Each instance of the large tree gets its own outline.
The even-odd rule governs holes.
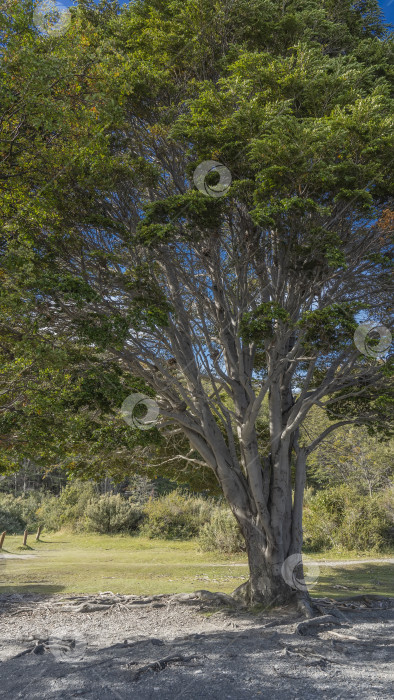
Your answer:
[[[15,161],[18,138],[6,160],[21,201],[6,201],[11,220],[4,229],[6,293],[28,306],[38,335],[87,343],[114,360],[153,389],[160,408],[160,429],[168,433],[181,431],[195,451],[185,458],[211,467],[245,537],[251,578],[238,593],[248,601],[281,604],[295,597],[288,569],[302,549],[302,508],[306,457],[338,426],[365,422],[371,430],[388,429],[390,364],[367,349],[363,355],[354,344],[353,335],[360,320],[389,325],[390,237],[389,217],[392,108],[390,97],[390,46],[376,2],[248,0],[210,2],[142,0],[118,11],[110,2],[97,9],[87,2],[81,3],[68,32],[57,40],[30,35],[21,54],[11,54],[20,82],[6,93],[19,112],[15,92],[25,85],[31,109],[24,111],[22,136],[30,128],[45,157],[48,183],[40,189],[41,170],[22,175]],[[46,122],[37,125],[41,98],[29,81],[32,44],[40,45],[40,67],[56,65],[61,80],[44,84]],[[333,421],[310,443],[299,432],[313,405],[323,406]],[[264,398],[268,399],[269,435],[267,450],[261,454],[256,427]],[[227,168],[203,177],[211,160]]]

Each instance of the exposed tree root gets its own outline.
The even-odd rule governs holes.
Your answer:
[[[331,630],[326,633],[329,635],[335,637],[335,639],[347,640],[354,641],[360,641],[360,638],[355,636],[346,634],[342,634],[336,631],[332,630]]]
[[[212,592],[205,590],[198,590],[194,592],[170,595],[164,594],[148,596],[126,595],[115,594],[109,591],[101,592],[97,595],[69,596],[61,599],[42,602],[35,602],[28,605],[24,605],[10,614],[15,615],[30,613],[38,608],[53,611],[79,614],[100,612],[104,614],[113,610],[131,609],[142,606],[161,607],[175,603],[195,605],[201,603],[218,607],[225,606],[235,608],[237,604],[233,597],[221,592]]]
[[[235,607],[237,603],[233,596],[224,593],[218,592],[212,592],[205,590],[197,590],[192,595],[196,597],[201,601],[216,605],[221,605]]]
[[[282,655],[290,657],[295,656],[302,658],[306,661],[308,665],[318,665],[324,668],[328,664],[338,664],[342,662],[329,658],[313,652],[309,649],[286,645],[280,655]]]
[[[319,609],[317,607],[312,601],[308,593],[306,592],[297,592],[296,596],[297,604],[297,610],[304,615],[309,619],[313,618],[319,613]]]
[[[176,604],[196,606],[224,607],[232,609],[252,607],[257,601],[251,601],[249,581],[236,589],[232,595],[204,590],[198,590],[193,592],[170,595],[165,594],[148,596],[122,595],[107,591],[94,595],[69,596],[59,600],[51,600],[43,602],[34,602],[17,607],[9,615],[33,614],[37,608],[50,612],[55,611],[76,614],[100,613],[105,615],[113,611],[131,610],[141,606],[162,607]],[[297,609],[308,620],[300,623],[297,629],[297,634],[304,635],[316,633],[321,628],[348,623],[347,611],[390,608],[393,604],[392,600],[381,596],[358,596],[338,601],[329,598],[311,599],[307,592],[295,592],[292,600],[284,602],[275,598],[269,602],[259,601],[268,611],[272,606],[286,605]],[[31,653],[41,653],[39,649],[33,652]]]
[[[341,622],[337,618],[332,615],[323,615],[323,616],[311,618],[298,624],[296,628],[296,633],[303,636],[311,635],[315,634],[320,631],[324,628],[332,626],[341,626]]]
[[[193,655],[188,656],[178,655],[166,657],[160,660],[157,660],[142,666],[136,670],[132,677],[132,681],[138,681],[143,674],[151,671],[158,672],[163,670],[170,665],[182,663],[187,663],[200,657]],[[135,664],[129,664],[128,667],[129,667]]]
[[[62,638],[57,640],[54,638],[47,638],[43,639],[39,638],[33,638],[34,645],[12,657],[15,659],[31,654],[40,655],[46,653],[59,653],[63,654],[72,651],[76,645],[76,640],[73,638]]]
[[[263,593],[259,594],[253,591],[250,581],[246,581],[235,589],[232,593],[231,596],[236,603],[241,606],[247,608],[256,605],[265,605],[268,611],[268,609],[273,606],[296,604],[296,594],[295,590],[290,596],[285,591],[281,591],[278,595],[266,595]]]
[[[235,589],[232,593],[232,598],[239,604],[246,607],[251,605],[251,597],[250,582],[246,581]]]

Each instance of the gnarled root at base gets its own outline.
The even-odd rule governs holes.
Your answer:
[[[314,617],[298,624],[296,629],[296,633],[303,636],[312,635],[316,634],[324,629],[332,627],[332,626],[341,627],[341,622],[335,617],[331,615],[321,615],[318,617]]]
[[[306,591],[296,591],[297,610],[304,615],[309,619],[311,619],[319,615],[320,613],[318,609],[314,604],[308,592]]]
[[[284,605],[294,603],[296,599],[295,594],[289,587],[282,587],[278,589],[272,589],[266,586],[265,590],[261,590],[253,586],[250,579],[235,589],[231,595],[238,603],[247,607],[257,604],[262,604],[268,607],[275,605]]]
[[[245,607],[251,606],[250,582],[246,581],[234,590],[231,595],[234,600],[239,604]]]
[[[256,604],[262,604],[267,607],[284,605],[295,606],[306,618],[312,618],[319,615],[319,611],[314,605],[307,591],[292,590],[287,586],[281,587],[278,592],[274,591],[259,591],[253,590],[250,579],[235,589],[230,596],[240,605],[246,607],[250,607]]]

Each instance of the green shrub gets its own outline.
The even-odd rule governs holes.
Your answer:
[[[59,498],[55,496],[48,496],[42,503],[38,511],[38,516],[41,520],[46,530],[52,531],[56,531],[60,529],[61,525],[61,507],[59,503]]]
[[[332,548],[365,551],[370,550],[383,551],[390,543],[393,523],[390,514],[390,498],[386,492],[372,496],[363,495],[354,488],[343,485],[324,490],[312,495],[308,492],[304,508],[303,524],[304,536],[304,551],[319,551]]]
[[[366,496],[353,500],[352,505],[349,504],[341,524],[337,531],[336,538],[339,546],[344,549],[371,550],[382,551],[389,545],[390,541],[389,529],[390,525],[387,517],[387,513],[384,508],[381,501],[381,497],[377,495],[372,497]]]
[[[198,498],[186,496],[179,491],[172,491],[171,493],[156,499],[152,499],[145,505],[144,512],[146,517],[146,521],[142,529],[142,533],[151,538],[160,538],[169,539],[178,538],[187,539],[197,536],[202,526],[209,521],[212,508],[211,502],[202,498]]]
[[[391,530],[394,525],[394,483],[381,492],[380,500],[381,504],[384,509],[388,519],[391,525]]]
[[[18,508],[17,499],[10,494],[0,494],[0,531],[6,531],[9,533],[16,533],[24,529],[23,528],[24,524],[20,516],[20,509]]]
[[[0,531],[5,530],[10,533],[17,533],[21,532],[25,529],[34,529],[40,522],[37,512],[40,505],[44,497],[43,492],[30,492],[21,496],[15,497],[11,494],[0,494]]]
[[[339,487],[333,489],[315,492],[308,490],[304,502],[303,522],[304,542],[304,551],[315,552],[332,548],[335,544],[335,536],[345,509],[344,496]]]
[[[201,529],[199,538],[201,547],[204,551],[212,551],[216,550],[227,553],[235,553],[245,551],[245,542],[237,522],[231,511],[227,508],[223,507],[216,507],[212,513],[210,521],[205,524]]]
[[[84,529],[86,520],[85,516],[88,503],[94,498],[98,499],[97,490],[92,482],[75,481],[65,487],[59,496],[46,496],[36,514],[46,529],[56,531],[64,527],[68,527],[75,531],[80,531]]]
[[[39,516],[39,509],[42,502],[45,497],[44,491],[31,491],[25,495],[17,498],[18,505],[17,505],[20,515],[20,517],[24,525],[24,529],[35,529],[42,523]]]
[[[102,534],[112,534],[122,532],[133,533],[138,529],[143,517],[143,510],[128,500],[126,500],[119,495],[104,495],[95,500],[90,501],[86,510],[86,526],[88,530]]]
[[[304,507],[303,520],[303,529],[304,551],[309,552],[316,552],[332,548],[335,544],[334,539],[336,527],[335,519],[327,513],[323,513],[315,508],[313,503]]]
[[[24,527],[19,518],[17,518],[7,511],[0,507],[0,533],[6,531],[10,534],[16,534],[23,530]]]

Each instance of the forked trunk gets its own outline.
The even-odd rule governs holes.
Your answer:
[[[272,551],[271,547],[267,546],[265,536],[253,523],[244,523],[241,528],[245,538],[249,568],[249,580],[236,589],[233,595],[239,600],[247,605],[262,604],[268,607],[274,605],[283,605],[296,601],[296,589],[286,581],[285,562],[283,558],[279,556],[276,548]]]
[[[278,470],[279,476],[275,474],[271,479],[270,492],[267,505],[267,512],[269,520],[269,533],[260,521],[246,512],[238,513],[237,518],[245,541],[249,566],[249,580],[234,591],[234,596],[247,605],[260,604],[267,606],[295,603],[309,616],[313,611],[311,601],[304,578],[302,559],[302,504],[305,481],[305,468],[306,452],[296,444],[297,457],[295,467],[294,496],[292,500],[292,485],[290,479],[290,459],[286,445],[281,454],[281,461],[272,468]]]

